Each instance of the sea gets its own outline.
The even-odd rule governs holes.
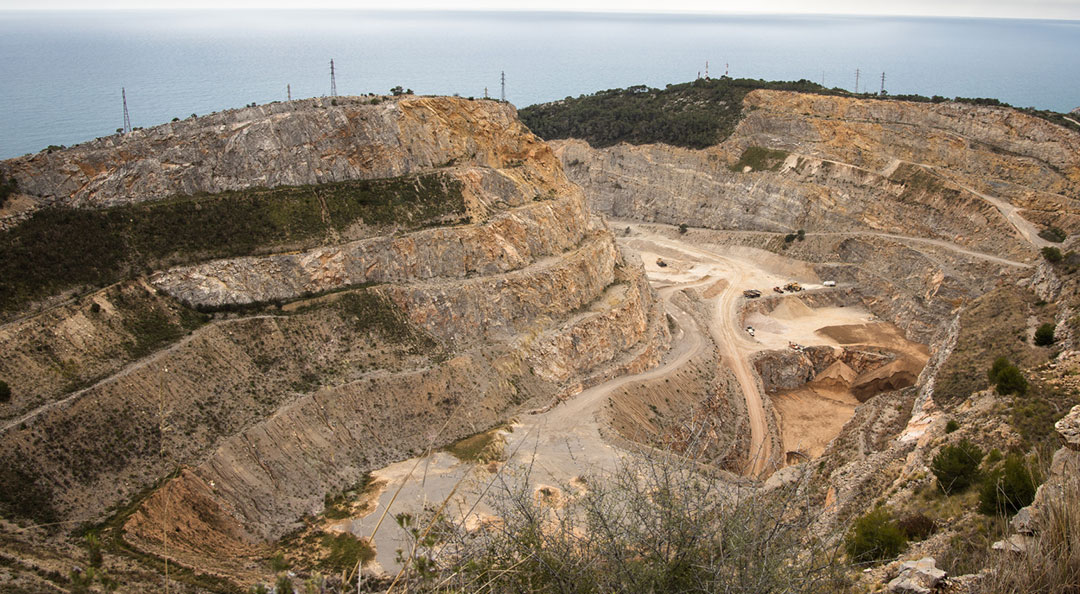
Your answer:
[[[708,75],[783,80],[805,79],[850,90],[875,92],[883,86],[889,93],[996,98],[1016,106],[1068,111],[1080,106],[1080,21],[769,15],[684,15],[545,13],[300,11],[0,11],[0,159],[38,151],[50,145],[70,145],[112,133],[123,125],[123,88],[132,126],[148,127],[179,118],[260,103],[331,94],[331,60],[338,95],[385,93],[397,85],[420,94],[503,97],[519,107],[640,83],[658,88]]]

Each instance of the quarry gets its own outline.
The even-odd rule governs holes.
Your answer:
[[[11,390],[0,409],[0,583],[22,592],[75,591],[89,574],[89,590],[143,591],[240,592],[285,578],[326,591],[474,591],[464,578],[481,563],[475,540],[516,525],[507,502],[542,519],[532,550],[543,550],[552,533],[574,536],[552,559],[575,559],[592,533],[573,520],[626,508],[587,507],[625,475],[647,483],[674,468],[694,480],[732,518],[747,505],[796,505],[758,515],[791,529],[792,551],[767,582],[745,581],[745,591],[902,591],[890,585],[928,567],[945,571],[926,591],[993,592],[1002,548],[1036,551],[1041,525],[1076,490],[1078,392],[1076,236],[1080,226],[1080,131],[1011,108],[763,89],[745,93],[738,123],[712,147],[694,148],[656,142],[594,146],[587,138],[537,137],[527,125],[538,114],[495,100],[407,96],[317,98],[231,110],[0,162],[0,174],[16,180],[18,191],[0,210],[5,267],[0,286],[0,378]],[[1043,485],[1003,522],[978,511],[980,494],[940,489],[937,456],[963,441],[998,454],[980,470],[992,477],[1011,459],[1031,460]],[[860,519],[884,509],[900,520],[925,517],[934,529],[870,563],[847,545]],[[1026,378],[1024,393],[1003,392],[990,367],[1002,356]],[[628,509],[685,499],[657,487]],[[566,591],[513,581],[491,591]],[[819,554],[832,560],[810,573],[799,564]],[[515,573],[496,563],[484,580]],[[95,545],[103,559],[81,561]],[[721,570],[709,579],[739,581]],[[1049,323],[1049,345],[1036,335]]]

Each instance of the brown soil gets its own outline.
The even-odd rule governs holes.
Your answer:
[[[927,346],[906,340],[897,326],[881,322],[827,326],[819,329],[814,333],[846,348],[867,347],[886,350],[896,356],[891,361],[858,373],[842,361],[837,360],[802,387],[782,392],[771,397],[781,419],[781,432],[788,463],[819,456],[852,416],[857,405],[878,394],[914,385],[929,356]],[[778,317],[802,317],[814,311],[801,304],[796,305],[786,298],[782,305],[773,310],[772,315]]]

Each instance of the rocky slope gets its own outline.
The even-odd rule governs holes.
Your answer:
[[[586,189],[594,208],[614,216],[725,229],[837,232],[862,230],[940,239],[995,254],[1024,258],[1040,240],[1022,226],[1024,221],[1075,231],[1080,223],[1080,176],[1080,135],[1045,121],[1007,109],[954,104],[929,104],[859,99],[759,90],[746,95],[744,118],[728,140],[710,149],[692,150],[660,145],[620,145],[596,151],[580,140],[552,141],[572,178]],[[746,159],[748,150],[774,150],[772,158]]]
[[[412,97],[373,103],[365,99],[310,100],[226,112],[2,163],[0,169],[18,179],[23,212],[8,221],[9,231],[58,205],[75,217],[136,205],[149,213],[207,191],[225,202],[255,186],[313,184],[316,197],[323,182],[395,176],[406,185],[427,185],[433,172],[451,188],[464,199],[464,215],[427,219],[419,226],[381,217],[330,227],[299,242],[265,243],[226,258],[208,259],[193,250],[173,266],[87,293],[43,310],[28,306],[0,329],[0,377],[13,387],[10,401],[1,404],[0,504],[5,517],[33,523],[95,523],[107,520],[128,547],[242,581],[272,541],[296,527],[302,515],[320,513],[327,496],[356,483],[370,470],[496,425],[527,404],[541,404],[627,370],[639,370],[657,362],[669,340],[666,321],[638,261],[618,248],[603,223],[588,211],[581,189],[567,180],[552,151],[517,122],[513,108],[496,102]],[[321,197],[323,218],[336,216]],[[46,539],[45,528],[32,530],[31,537]]]

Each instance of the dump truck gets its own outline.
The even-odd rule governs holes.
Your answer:
[[[751,326],[746,326],[746,331],[751,337],[755,336],[755,329]]]
[[[784,293],[783,289],[778,286],[774,286],[773,289],[773,291],[777,293],[782,294]]]
[[[800,284],[796,282],[791,282],[783,286],[783,290],[790,292],[798,292],[803,290]]]
[[[657,258],[656,262],[657,266],[662,267],[666,267],[667,263],[662,260],[662,258]]]
[[[748,289],[743,291],[743,295],[748,298],[757,298],[761,296],[761,291],[754,289]]]

